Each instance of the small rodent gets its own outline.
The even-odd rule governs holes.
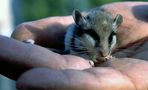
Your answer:
[[[100,9],[96,8],[94,9],[92,9],[86,12],[82,12],[82,13],[78,10],[74,10],[72,14],[73,18],[75,22],[71,25],[69,27],[66,33],[64,41],[65,49],[63,53],[63,51],[59,51],[54,49],[49,49],[51,50],[58,53],[70,54],[82,57],[88,60],[91,60],[98,63],[103,62],[111,58],[112,57],[111,55],[113,47],[115,46],[117,42],[117,38],[116,33],[117,35],[117,29],[121,24],[123,22],[123,18],[122,15],[118,14],[117,14],[115,18],[114,18],[108,13]],[[34,44],[35,42],[34,40],[30,39],[22,42]]]
[[[117,14],[115,18],[114,18],[108,13],[104,11],[97,8],[91,10],[86,12],[82,12],[82,13],[78,10],[74,10],[72,14],[75,23],[73,24],[69,27],[65,36],[65,42],[64,40],[65,47],[65,51],[69,54],[76,55],[92,61],[99,62],[105,61],[111,58],[112,57],[111,55],[113,47],[115,46],[117,42],[117,38],[116,33],[117,35],[117,29],[121,24],[123,22],[123,18],[122,15],[118,14]]]

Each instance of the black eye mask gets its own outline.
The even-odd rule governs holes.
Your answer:
[[[88,30],[84,30],[84,33],[88,34],[92,37],[98,42],[100,42],[100,38],[94,30],[90,29]]]
[[[115,37],[116,35],[116,33],[114,32],[112,32],[109,37],[108,42],[110,46],[111,43],[114,35]]]

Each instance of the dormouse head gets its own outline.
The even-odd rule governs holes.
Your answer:
[[[72,15],[73,15],[74,20],[76,24],[80,29],[81,30],[83,30],[84,34],[86,34],[92,39],[90,39],[86,42],[91,44],[89,44],[93,51],[95,50],[97,54],[96,57],[105,57],[111,54],[111,52],[117,41],[116,32],[117,34],[117,29],[121,24],[123,22],[123,18],[122,15],[118,14],[113,18],[110,14],[100,10],[91,10],[87,12],[83,13],[82,13],[78,10],[74,10]],[[83,46],[84,46],[88,44],[84,44]],[[93,40],[94,41],[89,41],[89,40]]]

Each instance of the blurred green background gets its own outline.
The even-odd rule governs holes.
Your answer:
[[[127,0],[22,0],[23,12],[23,17],[24,21],[27,21],[34,20],[46,17],[58,15],[70,15],[74,8],[75,9],[85,10],[87,9],[99,6],[103,4],[114,2],[125,1]],[[137,0],[130,0],[133,1],[139,1]],[[148,0],[142,0],[144,1],[148,1]]]
[[[23,11],[23,17],[24,17],[23,19],[27,21],[32,20],[34,20],[46,17],[58,15],[70,15],[73,10],[76,9],[85,10],[91,8],[96,7],[103,4],[111,2],[123,1],[121,0],[24,0],[22,1]]]
[[[15,20],[14,24],[15,26],[23,22],[36,20],[39,19],[52,16],[60,16],[71,15],[72,11],[75,9],[83,10],[87,10],[91,8],[97,7],[104,4],[108,3],[124,1],[126,0],[12,0],[13,6],[12,4],[14,15],[14,20]]]
[[[20,24],[22,22],[30,21],[39,19],[51,16],[57,16],[70,15],[74,9],[85,10],[92,8],[97,7],[101,5],[114,2],[129,1],[130,0],[126,0],[16,0],[20,2],[19,4],[21,4],[18,6],[21,6],[21,9],[19,13],[20,13],[21,17],[17,23],[15,24]],[[140,0],[131,0],[130,1],[142,1]],[[148,1],[148,0],[142,0],[143,1]]]
[[[23,22],[31,21],[47,17],[54,16],[60,16],[71,15],[71,14],[74,9],[85,10],[92,8],[108,3],[124,1],[127,1],[125,0],[11,0],[12,2],[12,11],[14,18],[14,29],[15,27],[15,26]],[[15,86],[15,82],[11,81],[10,83],[9,79],[4,78],[0,78],[0,90],[16,90]],[[133,1],[142,1],[140,0],[130,0]],[[141,0],[144,1],[148,1],[148,0]],[[11,83],[12,82],[14,83]]]

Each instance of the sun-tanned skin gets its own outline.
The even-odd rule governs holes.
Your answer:
[[[147,31],[148,25],[147,20],[148,3],[144,2],[141,3],[133,2],[130,3],[125,2],[121,3],[110,4],[105,6],[103,6],[107,12],[117,13],[121,13],[124,17],[124,21],[122,25],[119,30],[119,37],[118,49],[120,50],[113,53],[118,57],[124,57],[122,58],[114,58],[107,62],[101,65],[106,67],[100,67],[92,68],[86,60],[82,60],[82,58],[67,55],[67,56],[60,55],[49,51],[42,47],[23,43],[15,40],[0,36],[0,50],[4,53],[0,53],[0,73],[10,78],[17,79],[17,88],[21,90],[34,90],[32,89],[39,90],[45,89],[48,90],[107,90],[147,90],[148,82],[148,64],[146,60],[148,60],[148,47],[147,49],[148,41],[147,37],[148,35],[148,29]],[[13,39],[21,40],[32,37],[36,41],[38,45],[57,48],[62,48],[64,35],[66,30],[67,26],[73,22],[71,15],[66,17],[51,17],[49,18],[27,23],[20,25],[12,35]],[[36,67],[47,67],[45,68],[34,68]],[[23,74],[22,73],[27,70],[30,70]],[[16,74],[12,74],[12,69],[13,71]],[[3,70],[4,67],[8,70]],[[80,69],[82,70],[75,70]]]

